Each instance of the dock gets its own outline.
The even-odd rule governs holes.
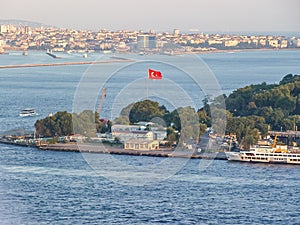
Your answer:
[[[50,145],[42,147],[41,150],[62,151],[76,152],[93,153],[108,154],[127,155],[140,156],[163,157],[181,158],[202,159],[210,159],[223,160],[227,160],[225,153],[221,152],[213,153],[209,153],[197,154],[190,150],[178,150],[176,151],[172,149],[148,150],[131,150],[103,145],[81,144],[80,145],[74,144],[50,144]]]
[[[227,160],[226,154],[222,152],[212,153],[206,153],[198,154],[189,150],[178,150],[174,151],[173,149],[149,150],[126,150],[122,148],[114,147],[107,145],[100,144],[98,145],[85,143],[87,144],[84,144],[71,143],[63,144],[58,143],[56,144],[50,144],[38,146],[33,144],[25,143],[19,142],[21,143],[16,143],[5,139],[0,137],[0,143],[25,147],[33,147],[38,149],[42,151],[49,151],[72,152],[92,153],[103,154],[127,155],[138,156],[161,157],[184,158],[199,159],[222,160]]]
[[[62,151],[76,152],[93,153],[108,154],[127,155],[140,156],[163,157],[183,158],[200,159],[210,159],[223,160],[227,160],[225,153],[221,152],[213,153],[209,153],[197,154],[190,150],[178,150],[176,151],[172,149],[148,150],[131,150],[104,145],[82,144],[76,145],[78,144],[50,144],[39,149],[43,150]]]
[[[293,143],[296,143],[298,147],[299,145],[300,147],[300,131],[270,131],[268,132],[271,137],[275,138],[276,135],[278,139],[278,140],[289,146],[293,146]]]

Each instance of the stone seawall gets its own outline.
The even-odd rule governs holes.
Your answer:
[[[199,154],[194,152],[190,150],[170,149],[150,150],[125,150],[125,149],[101,144],[97,145],[93,144],[78,144],[74,143],[70,144],[52,144],[40,146],[36,146],[31,144],[23,143],[17,143],[4,139],[0,139],[0,143],[5,144],[16,145],[26,147],[34,147],[40,150],[45,151],[51,151],[74,152],[91,153],[108,154],[127,155],[140,156],[163,157],[185,158],[200,159],[208,159],[223,160],[227,160],[226,156],[223,152],[213,153],[205,153]]]

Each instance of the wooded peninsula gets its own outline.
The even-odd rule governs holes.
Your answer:
[[[212,125],[211,107],[217,100],[209,101],[206,97],[203,101],[203,107],[197,110],[191,107],[185,107],[176,109],[170,112],[166,107],[154,101],[148,100],[133,103],[122,110],[120,116],[113,121],[99,118],[99,114],[89,110],[84,111],[79,114],[65,112],[58,112],[51,116],[36,121],[35,125],[37,137],[55,137],[66,136],[74,134],[81,134],[87,137],[92,137],[97,133],[110,133],[113,124],[120,124],[125,125],[134,124],[140,121],[153,121],[154,118],[161,118],[161,120],[167,128],[167,137],[165,141],[170,143],[179,142],[191,138],[195,140],[201,141],[201,135],[205,133]],[[236,90],[228,96],[221,96],[225,99],[226,111],[225,109],[226,121],[225,133],[235,135],[238,142],[246,148],[256,143],[260,137],[266,136],[269,130],[282,131],[297,130],[300,125],[300,75],[287,74],[278,84],[267,84],[264,82],[260,84],[253,84]],[[212,127],[217,133],[219,127]]]

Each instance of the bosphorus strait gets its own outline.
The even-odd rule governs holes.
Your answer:
[[[158,182],[144,185],[118,182],[121,178],[130,181],[135,179],[154,179],[164,176],[164,171],[137,171],[133,169],[126,170],[126,166],[111,167],[105,171],[98,171],[89,164],[83,154],[70,152],[41,151],[35,148],[0,144],[0,224],[297,224],[300,219],[298,208],[300,185],[299,177],[300,173],[299,166],[268,164],[253,164],[195,159],[172,158],[174,164],[179,164],[186,160],[182,167],[172,176],[168,175]],[[72,112],[76,95],[80,84],[88,73],[106,68],[101,65],[82,65],[4,69],[0,69],[0,133],[21,128],[32,131],[35,121],[48,116],[50,112],[67,111]],[[226,95],[243,86],[265,82],[269,84],[278,83],[287,73],[300,74],[300,50],[275,50],[273,51],[248,51],[231,53],[225,52],[196,55],[197,59],[206,66],[219,83],[221,91]],[[103,106],[104,117],[112,117],[110,106],[116,104],[114,98],[126,84],[131,84],[133,77],[140,76],[140,70],[145,62],[151,65],[156,65],[151,56],[134,54],[119,54],[105,55],[98,53],[91,53],[86,61],[105,60],[111,57],[122,57],[141,62],[132,67],[130,62],[125,66],[120,62],[104,65],[113,69],[115,75],[106,80],[107,93]],[[31,63],[53,63],[53,59],[40,51],[29,51],[26,57],[16,51],[6,55],[0,55],[0,65],[17,65]],[[127,165],[132,165],[141,169],[150,165],[158,165],[164,162],[165,158],[138,156],[114,155],[113,158]],[[168,76],[193,98],[198,99],[194,105],[200,109],[204,93],[200,96],[195,92],[193,80],[184,78],[179,70]],[[27,107],[36,109],[38,115],[31,117],[19,117],[19,111]],[[63,54],[63,60],[69,62],[84,61],[81,54]],[[143,79],[140,85],[134,85],[134,92],[143,94],[144,99],[146,95]],[[171,57],[181,62],[186,55],[175,56],[163,55],[159,59],[167,60]],[[159,64],[164,72],[169,70],[169,65]],[[89,82],[94,83],[103,79],[100,75]],[[180,95],[174,97],[177,104],[181,104]],[[149,97],[153,89],[149,85]],[[158,82],[154,81],[155,87],[159,86]],[[166,99],[157,99],[164,102]]]

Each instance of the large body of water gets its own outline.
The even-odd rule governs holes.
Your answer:
[[[119,182],[119,177],[129,180],[140,175],[137,171],[123,169],[122,164],[118,167],[112,167],[104,173],[99,173],[91,168],[81,153],[45,152],[34,149],[15,146],[0,145],[0,224],[176,224],[297,224],[300,220],[299,210],[300,170],[299,166],[233,163],[225,161],[213,161],[203,168],[204,160],[188,160],[173,176],[167,176],[158,182],[147,185]],[[88,66],[78,66],[50,67],[40,67],[16,69],[0,69],[0,133],[20,127],[31,130],[35,121],[46,116],[50,113],[64,110],[72,111],[78,88],[84,79],[94,69]],[[285,74],[300,74],[300,51],[252,51],[247,52],[206,54],[200,56],[220,85],[222,92],[228,94],[233,90],[248,84],[265,82],[270,83],[278,83]],[[106,102],[113,103],[115,97],[120,100],[121,87],[126,86],[131,90],[135,87],[142,86],[140,82],[130,86],[132,77],[127,70],[132,69],[132,76],[136,76],[139,68],[145,66],[143,62],[135,67],[128,66],[117,71],[115,76],[111,76],[106,80],[108,89]],[[0,55],[0,65],[31,63],[49,63],[57,61],[41,52],[30,53],[26,58],[17,52],[6,55]],[[165,159],[148,157],[111,156],[125,164],[134,164],[138,170],[150,164],[158,165]],[[180,72],[174,72],[173,80],[193,98],[197,98],[198,93],[193,93],[196,87],[192,80],[180,78]],[[100,57],[96,54],[92,54],[85,60],[80,54],[64,55],[62,60],[69,61],[95,60]],[[32,107],[38,111],[38,117],[22,118],[18,116],[20,109]],[[145,174],[145,180],[163,176],[165,171],[155,172]],[[150,95],[154,86],[161,88],[157,80],[149,87]],[[171,68],[165,65],[164,77],[171,78],[168,72]],[[160,69],[159,63],[151,61],[151,68]],[[171,159],[180,164],[182,159]],[[201,97],[195,104],[199,108]],[[169,100],[157,98],[165,103]],[[168,62],[170,56],[164,56]],[[101,66],[95,70],[101,72]],[[126,76],[122,75],[123,70]]]

